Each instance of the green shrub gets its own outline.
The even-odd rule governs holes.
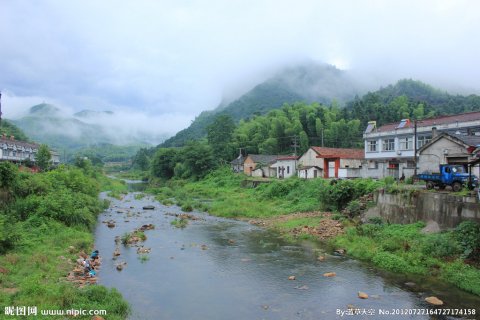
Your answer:
[[[464,258],[468,258],[479,259],[480,252],[480,224],[472,221],[464,221],[457,226],[454,231],[454,236],[460,245],[463,251],[462,256]]]
[[[360,201],[356,200],[353,200],[349,202],[345,209],[348,213],[349,218],[353,218],[360,215],[362,211]]]
[[[399,273],[410,273],[423,274],[427,271],[423,268],[418,266],[414,266],[408,263],[403,257],[389,252],[379,251],[373,256],[372,261],[373,263],[381,268],[394,272]]]
[[[357,227],[357,231],[359,235],[365,236],[367,237],[374,238],[378,236],[380,231],[383,229],[383,226],[379,224],[375,224],[369,223],[368,224],[364,224]]]
[[[425,255],[440,258],[456,256],[462,252],[462,248],[456,240],[451,233],[439,233],[435,234],[429,235],[423,239],[421,250]]]

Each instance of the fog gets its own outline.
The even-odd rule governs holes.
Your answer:
[[[200,1],[104,1],[19,0],[0,2],[0,66],[0,90],[4,93],[2,106],[4,118],[19,117],[28,107],[45,101],[72,112],[85,109],[114,111],[116,116],[108,120],[110,130],[150,130],[155,134],[172,134],[185,127],[203,110],[213,109],[223,100],[231,100],[282,68],[309,61],[330,63],[370,83],[386,85],[401,78],[418,79],[450,92],[480,93],[480,62],[480,45],[477,34],[480,29],[480,2],[435,0],[423,1],[272,1],[268,0]]]

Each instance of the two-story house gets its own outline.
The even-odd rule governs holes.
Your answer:
[[[446,116],[442,116],[415,121],[408,119],[404,119],[396,123],[392,123],[377,127],[375,121],[370,121],[363,135],[364,143],[366,166],[366,177],[381,178],[388,176],[399,178],[403,176],[409,177],[414,174],[416,165],[415,154],[423,146],[432,140],[432,136],[434,136],[440,132],[445,132],[460,135],[460,134],[471,135],[480,135],[480,112],[471,112],[462,114]]]

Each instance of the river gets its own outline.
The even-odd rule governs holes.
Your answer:
[[[353,305],[366,315],[355,316],[356,319],[449,319],[453,317],[421,315],[414,316],[396,315],[380,315],[381,312],[425,312],[436,309],[425,302],[424,297],[434,295],[445,301],[443,308],[477,308],[476,313],[480,312],[480,298],[466,293],[451,286],[420,279],[408,278],[381,272],[356,260],[330,254],[320,243],[308,242],[293,244],[285,242],[278,233],[260,228],[244,222],[213,217],[197,212],[191,213],[201,219],[192,221],[183,229],[175,227],[170,223],[181,210],[175,206],[163,206],[149,196],[136,200],[132,191],[121,200],[112,199],[110,208],[100,215],[95,234],[96,246],[102,257],[102,265],[99,274],[99,283],[119,290],[132,307],[131,319],[170,319],[174,320],[215,319],[333,319],[350,318],[337,313],[347,311],[347,305]],[[154,224],[156,229],[144,231],[148,239],[142,244],[152,250],[143,260],[137,253],[137,247],[126,247],[120,244],[121,255],[114,261],[112,257],[116,245],[114,238],[146,224]],[[369,299],[358,299],[358,291],[368,293]],[[110,228],[101,221],[114,220],[116,227]],[[126,261],[125,267],[120,271],[116,270],[116,265]],[[317,256],[326,252],[326,261],[318,261]],[[142,210],[144,205],[154,205],[156,210]],[[325,272],[336,272],[336,277],[323,277]],[[466,319],[475,319],[479,315],[459,317]],[[289,280],[289,276],[295,276],[295,280]]]

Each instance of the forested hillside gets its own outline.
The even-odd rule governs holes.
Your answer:
[[[29,141],[28,137],[25,134],[22,130],[10,122],[2,119],[0,123],[0,136],[4,134],[8,137],[13,136],[14,136],[16,140],[27,141]]]
[[[208,126],[213,123],[216,116],[223,114],[230,116],[235,122],[255,116],[266,114],[270,110],[279,108],[285,103],[303,102],[307,103],[318,102],[327,104],[336,101],[342,104],[352,99],[360,90],[356,82],[352,79],[345,72],[328,65],[318,65],[313,63],[284,69],[273,77],[259,84],[236,100],[226,105],[222,104],[213,111],[202,112],[192,123],[189,127],[181,131],[160,145],[164,147],[183,146],[188,140],[195,140],[206,136]]]
[[[480,96],[474,95],[465,96],[448,94],[419,81],[409,80],[405,79],[399,81],[394,85],[390,85],[377,91],[368,93],[361,98],[357,98],[346,105],[348,118],[353,119],[359,119],[364,127],[369,120],[376,120],[378,125],[399,121],[403,118],[420,119],[439,115],[454,114],[480,110]]]

